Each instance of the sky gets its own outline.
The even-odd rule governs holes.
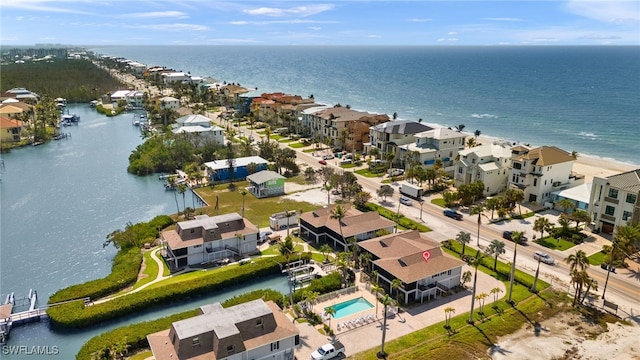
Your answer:
[[[389,1],[369,0],[324,1],[178,0],[0,0],[0,46],[50,44],[89,46],[96,45],[640,45],[640,0],[577,0],[561,1],[551,0],[529,1],[512,0],[494,1],[471,0],[425,1]]]

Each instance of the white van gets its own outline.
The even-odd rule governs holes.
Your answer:
[[[549,255],[545,253],[540,251],[536,251],[533,256],[534,259],[542,262],[549,265],[553,265],[555,264],[555,260]]]

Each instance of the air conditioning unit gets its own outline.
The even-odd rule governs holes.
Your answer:
[[[561,182],[557,181],[559,182],[553,182],[552,185],[553,187],[557,187],[561,185]]]

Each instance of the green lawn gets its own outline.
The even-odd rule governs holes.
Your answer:
[[[307,146],[309,145],[305,145],[299,142],[294,142],[296,143],[290,143],[288,146],[292,148],[302,148]]]
[[[145,278],[141,279],[134,284],[133,289],[139,288],[139,287],[152,281],[156,278],[159,270],[158,264],[155,262],[151,256],[153,250],[149,250],[144,253],[144,260],[145,268],[143,274],[147,275]]]
[[[350,168],[354,168],[357,166],[354,164],[343,164],[345,165],[340,165],[340,167],[346,169]]]
[[[305,212],[316,209],[319,206],[304,202],[299,202],[279,197],[275,197],[258,199],[251,194],[247,194],[244,198],[245,212],[245,217],[258,227],[269,227],[269,216],[274,213],[281,212],[287,210],[301,210]],[[219,213],[215,210],[216,196],[218,197],[219,211],[220,214],[235,212],[242,215],[242,206],[243,198],[239,190],[247,186],[247,181],[233,183],[236,187],[236,191],[230,191],[227,184],[219,184],[214,187],[204,187],[195,190],[211,206],[203,208],[205,214],[212,215]]]
[[[601,251],[600,251],[588,257],[590,265],[595,265],[597,266],[600,265],[605,262],[605,260],[606,254]]]
[[[288,139],[284,139],[278,141],[281,143],[291,143],[295,141],[291,139],[286,138]]]
[[[355,173],[356,173],[363,176],[372,178],[375,177],[380,177],[384,175],[384,172],[378,173],[374,173],[372,172],[368,169],[359,169],[361,170],[356,170]]]
[[[435,205],[439,206],[443,208],[446,208],[444,199],[442,198],[436,198],[432,200],[431,199],[431,203]]]
[[[532,217],[535,215],[535,212],[527,212],[527,213],[520,215],[516,215],[511,218],[513,219],[523,219],[527,218]]]
[[[563,251],[571,248],[575,246],[573,242],[562,239],[556,239],[552,237],[544,237],[546,238],[535,240],[536,243],[545,247],[555,250]]]
[[[144,360],[148,358],[151,358],[153,355],[152,351],[148,350],[150,351],[144,351],[136,353],[135,355],[128,358],[130,360]]]

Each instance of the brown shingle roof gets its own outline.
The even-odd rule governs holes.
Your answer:
[[[23,122],[22,121],[8,118],[9,117],[0,116],[0,128],[3,129],[7,129],[12,128],[21,127],[23,126]]]
[[[522,155],[516,157],[513,159],[519,161],[524,160],[531,160],[535,165],[540,166],[547,166],[571,161],[575,160],[570,154],[563,150],[553,146],[544,146],[536,148],[530,150],[526,153]]]
[[[324,226],[332,230],[339,235],[341,230],[344,238],[371,231],[373,231],[394,225],[394,222],[381,216],[376,212],[371,212],[363,213],[356,209],[352,208],[350,204],[342,204],[348,214],[342,221],[342,230],[340,229],[340,225],[336,219],[331,219],[331,212],[335,209],[337,205],[333,205],[329,207],[319,209],[309,212],[301,214],[300,218],[316,228]]]

